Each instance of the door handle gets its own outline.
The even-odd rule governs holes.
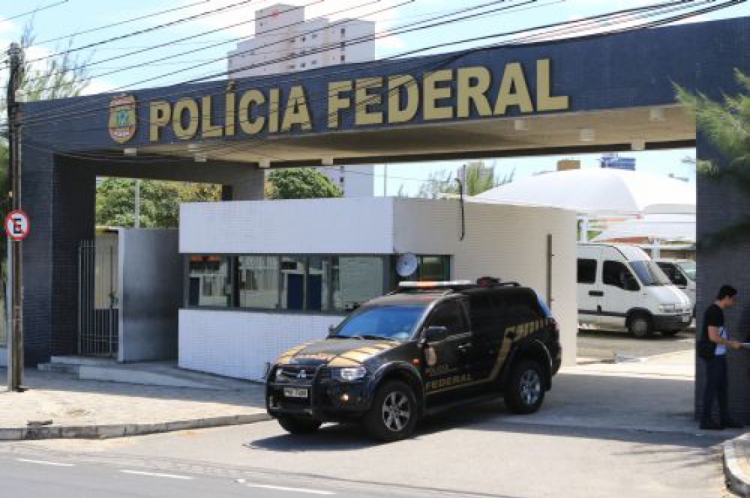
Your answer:
[[[604,296],[604,292],[600,291],[589,291],[589,296],[596,297],[602,297]]]

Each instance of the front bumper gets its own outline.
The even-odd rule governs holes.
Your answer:
[[[657,331],[678,331],[686,329],[690,326],[692,319],[691,313],[685,313],[670,315],[656,315],[653,317],[654,329]]]
[[[345,421],[361,417],[370,408],[371,400],[368,393],[366,380],[355,382],[343,382],[331,378],[330,371],[324,367],[319,367],[311,379],[300,381],[283,379],[275,380],[275,368],[269,372],[269,379],[266,384],[266,404],[267,412],[273,417],[289,416],[309,418],[325,422]],[[285,395],[284,388],[307,389],[308,394],[307,398],[290,398]]]

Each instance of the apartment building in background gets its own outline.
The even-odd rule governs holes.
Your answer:
[[[305,19],[305,7],[285,4],[276,4],[255,12],[255,36],[238,44],[236,49],[228,53],[228,69],[232,78],[254,77],[303,71],[342,64],[373,61],[375,57],[375,22],[356,19],[330,20],[326,18]],[[318,169],[342,189],[346,197],[372,197],[374,193],[373,166],[320,167]]]

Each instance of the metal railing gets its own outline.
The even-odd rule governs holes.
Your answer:
[[[116,357],[118,351],[119,341],[119,299],[117,295],[118,283],[118,262],[116,237],[114,240],[101,238],[96,240],[81,241],[78,251],[78,304],[78,354],[88,356]]]

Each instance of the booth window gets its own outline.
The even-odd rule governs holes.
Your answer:
[[[230,307],[232,293],[230,275],[230,263],[228,257],[215,255],[211,256],[191,256],[189,264],[189,306],[204,307]]]
[[[272,309],[279,309],[279,258],[274,256],[239,256],[237,262],[238,307],[243,308]]]
[[[331,279],[332,293],[332,308],[337,311],[351,311],[367,301],[384,294],[385,271],[384,258],[379,256],[339,256],[331,258],[332,264],[332,275]]]

